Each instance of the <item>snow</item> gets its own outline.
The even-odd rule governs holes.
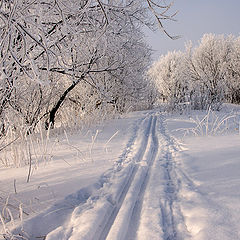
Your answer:
[[[240,170],[240,166],[239,162],[240,158],[240,135],[236,136],[227,136],[200,138],[193,141],[187,138],[186,143],[189,149],[186,153],[183,170],[189,177],[193,185],[191,186],[197,188],[191,196],[188,189],[183,190],[182,193],[183,198],[187,199],[188,201],[183,202],[183,214],[187,216],[186,219],[195,236],[195,239],[239,239],[240,234],[239,223],[240,205],[239,207],[240,191],[239,178]],[[198,230],[192,223],[198,221]],[[200,217],[196,218],[193,213],[199,213]],[[199,202],[196,207],[195,202]],[[194,202],[194,207],[192,202]]]
[[[140,239],[173,240],[185,239],[200,240],[229,240],[240,239],[240,160],[239,107],[226,105],[220,113],[214,113],[220,121],[225,116],[234,116],[217,131],[205,131],[215,126],[212,116],[208,122],[202,122],[203,133],[196,136],[197,119],[203,119],[207,113],[198,111],[180,115],[176,114],[167,114],[158,110],[131,113],[121,118],[105,122],[94,127],[85,133],[81,132],[66,136],[59,137],[52,154],[53,158],[46,162],[39,163],[30,178],[30,182],[26,183],[28,167],[0,169],[0,190],[2,215],[9,209],[15,221],[8,221],[1,219],[6,223],[2,227],[2,239],[23,239],[20,235],[27,239],[70,240],[93,240],[97,239],[120,240]],[[215,132],[215,137],[206,133]]]

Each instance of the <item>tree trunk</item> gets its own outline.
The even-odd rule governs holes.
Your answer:
[[[61,95],[59,99],[50,111],[49,113],[49,117],[45,122],[45,129],[47,130],[50,128],[48,127],[54,128],[55,120],[56,115],[61,106],[66,98],[66,97],[69,93],[70,92],[75,88],[80,81],[80,80],[84,79],[82,78],[84,77],[78,79],[78,80],[73,82]]]

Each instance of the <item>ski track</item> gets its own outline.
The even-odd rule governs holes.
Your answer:
[[[137,231],[139,227],[140,221],[141,210],[142,208],[144,196],[146,189],[150,176],[153,164],[156,159],[158,147],[159,147],[158,139],[156,135],[156,127],[157,117],[155,117],[152,126],[151,136],[149,140],[149,146],[147,154],[146,159],[148,163],[148,167],[146,171],[145,177],[144,177],[140,191],[138,195],[138,198],[133,209],[133,211],[129,224],[126,236],[126,239],[136,239],[137,235]]]
[[[178,230],[182,232],[186,232],[184,218],[178,205],[178,193],[181,186],[181,181],[177,177],[175,170],[176,166],[174,159],[174,155],[178,150],[176,145],[166,131],[164,117],[160,115],[158,117],[158,122],[155,135],[157,149],[155,158],[152,164],[153,166],[150,172],[148,183],[146,187],[147,189],[146,193],[143,198],[143,206],[144,206],[139,214],[140,218],[140,222],[138,226],[137,235],[133,238],[128,239],[141,239],[172,240],[183,239],[182,235],[178,234]]]
[[[135,240],[139,239],[164,240],[175,240],[188,239],[183,237],[182,232],[187,232],[183,216],[178,205],[178,194],[181,187],[181,180],[185,178],[178,172],[174,157],[178,149],[176,142],[170,137],[166,130],[165,119],[160,113],[152,112],[135,122],[135,126],[132,134],[122,154],[116,162],[113,168],[101,177],[100,186],[84,203],[75,208],[69,217],[66,223],[58,227],[46,236],[46,240],[106,240]]]
[[[152,239],[163,240],[177,240],[181,239],[177,232],[177,227],[175,221],[175,215],[177,214],[183,224],[184,220],[181,212],[176,204],[180,184],[175,171],[175,164],[173,158],[173,154],[177,149],[175,144],[166,132],[164,123],[164,119],[162,115],[155,113],[150,113],[138,121],[131,137],[118,161],[116,162],[115,167],[105,174],[101,189],[87,200],[86,204],[78,207],[73,212],[70,220],[68,224],[52,232],[46,237],[47,240],[66,239],[73,240],[77,239],[92,240],[122,240],[149,239],[150,235]],[[154,222],[154,226],[150,225]]]
[[[178,220],[180,219],[180,224],[184,229],[184,218],[181,213],[180,208],[176,205],[177,197],[180,186],[180,182],[175,171],[175,163],[173,157],[173,153],[178,151],[176,145],[166,131],[163,117],[160,115],[151,115],[143,121],[146,124],[142,124],[138,131],[144,134],[139,133],[134,142],[140,137],[141,139],[136,155],[132,158],[136,160],[131,175],[127,178],[126,183],[116,204],[115,205],[111,214],[108,218],[100,234],[99,232],[94,235],[93,239],[122,240],[148,239],[147,229],[151,221],[158,222],[160,229],[154,233],[155,239],[170,240],[175,240],[182,239],[178,232],[175,218],[176,212]],[[142,221],[146,221],[144,216],[143,205],[145,209],[152,206],[154,200],[145,200],[146,191],[150,193],[152,198],[154,194],[158,205],[159,213],[155,215],[155,219],[150,219],[148,223],[142,223]],[[147,189],[152,185],[156,185],[153,180],[150,182],[154,174],[159,176],[159,165],[161,169],[162,180],[160,179],[159,185],[162,190],[159,195],[155,194],[153,190]],[[143,229],[142,234],[139,230],[141,224]],[[151,215],[145,211],[146,218]]]
[[[55,239],[60,236],[64,239],[100,239],[123,239],[118,237],[110,237],[112,233],[115,234],[113,230],[114,228],[114,222],[120,221],[122,225],[121,227],[117,226],[118,230],[126,227],[128,222],[130,221],[125,219],[130,217],[129,212],[125,210],[129,208],[131,213],[134,205],[130,204],[129,206],[125,206],[125,201],[131,194],[135,196],[135,201],[137,200],[135,192],[139,191],[142,185],[141,183],[144,178],[146,170],[146,166],[141,166],[141,163],[146,151],[149,139],[150,132],[152,128],[152,123],[156,121],[156,117],[153,118],[152,114],[148,114],[145,118],[137,122],[135,130],[124,151],[117,162],[115,167],[112,171],[112,177],[106,177],[107,179],[103,185],[102,192],[97,193],[96,197],[92,196],[88,202],[85,207],[88,210],[83,210],[85,206],[79,206],[80,212],[75,209],[72,216],[70,226],[66,226],[63,232],[61,227],[60,233],[54,231],[48,235],[46,239],[50,240]],[[111,183],[111,179],[114,179],[114,175],[117,175],[120,174],[120,179],[118,179],[117,183]],[[86,219],[90,217],[92,220],[90,225],[86,224],[85,225]],[[109,184],[110,188],[104,189],[104,185],[106,185]],[[89,202],[94,202],[93,206],[89,206]],[[124,210],[126,212],[123,217],[121,217]],[[79,230],[79,225],[82,225],[81,230]],[[117,231],[120,236],[122,231]],[[100,205],[100,209],[99,206],[94,209],[96,205]],[[101,199],[100,195],[105,197]]]
[[[155,115],[150,121],[148,133],[145,141],[144,148],[141,158],[137,159],[137,163],[140,165],[136,173],[129,189],[121,206],[119,213],[115,219],[115,221],[112,225],[106,239],[135,239],[136,231],[137,233],[138,221],[141,210],[142,202],[144,194],[148,180],[149,173],[151,169],[151,167],[156,155],[157,145],[158,145],[156,136],[155,135],[156,121],[157,119]]]
[[[108,221],[99,238],[99,240],[110,239],[125,239],[124,233],[126,232],[125,228],[130,222],[130,214],[133,210],[137,197],[133,198],[134,197],[128,195],[134,194],[136,197],[136,192],[140,191],[142,178],[144,178],[145,170],[141,169],[138,164],[134,165],[134,170],[128,180],[126,187],[124,188],[119,201]],[[133,159],[134,159],[137,164],[141,162],[147,149],[147,145],[149,140],[150,131],[152,127],[153,118],[151,115],[148,121],[146,129],[144,132],[142,141],[139,149],[136,155]],[[134,199],[131,201],[126,203],[124,200],[127,198]],[[156,123],[155,119],[154,120]]]
[[[179,187],[180,189],[180,181],[176,176],[175,167],[175,163],[173,159],[173,153],[177,151],[176,147],[169,135],[166,132],[166,128],[163,120],[161,120],[160,136],[163,143],[162,145],[163,149],[162,151],[163,156],[161,160],[163,169],[164,179],[164,198],[160,202],[161,214],[162,220],[163,240],[176,240],[181,238],[178,236],[176,223],[175,218],[177,207],[175,206],[175,202],[177,202]],[[179,210],[178,217],[184,218]]]

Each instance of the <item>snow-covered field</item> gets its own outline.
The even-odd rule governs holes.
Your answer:
[[[93,127],[88,131],[51,139],[55,142],[51,158],[33,167],[33,172],[28,183],[27,179],[29,167],[13,168],[0,168],[1,239],[92,240],[126,240],[135,239],[178,240],[182,239],[211,240],[235,240],[240,239],[240,138],[239,130],[240,116],[239,108],[227,105],[220,113],[193,112],[181,115],[175,114],[165,114],[159,110],[131,113],[119,119],[109,121]]]

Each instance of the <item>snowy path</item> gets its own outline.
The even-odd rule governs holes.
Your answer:
[[[123,240],[130,239],[149,239],[150,235],[152,239],[179,239],[177,233],[177,227],[175,221],[174,216],[178,210],[174,203],[177,198],[177,194],[179,187],[179,182],[176,178],[174,161],[171,153],[176,150],[174,144],[166,133],[163,118],[155,113],[153,113],[142,119],[135,131],[116,167],[105,180],[102,188],[80,209],[74,210],[70,220],[66,226],[58,228],[47,236],[47,240],[64,239],[100,239],[98,240],[109,239]]]
[[[138,113],[138,117],[133,118],[131,131],[127,139],[126,146],[122,148],[122,153],[111,168],[102,175],[97,183],[80,190],[74,195],[70,195],[61,202],[32,219],[27,220],[23,225],[24,232],[19,228],[14,231],[15,235],[21,234],[30,240],[42,239],[49,240],[163,240],[203,240],[207,239],[216,240],[234,240],[240,239],[239,222],[240,200],[239,159],[240,147],[239,136],[222,137],[222,143],[217,138],[209,139],[205,137],[201,139],[191,138],[185,144],[192,150],[184,150],[183,144],[176,136],[172,135],[171,130],[179,120],[180,125],[189,124],[183,119],[170,119],[154,110],[150,112]],[[65,209],[65,205],[70,206],[72,203],[74,207]],[[216,151],[215,141],[220,146]],[[218,154],[219,149],[223,151],[222,155]],[[228,139],[235,139],[231,144]],[[45,221],[45,225],[42,223],[39,228],[39,223]],[[23,239],[18,237],[12,239]]]

